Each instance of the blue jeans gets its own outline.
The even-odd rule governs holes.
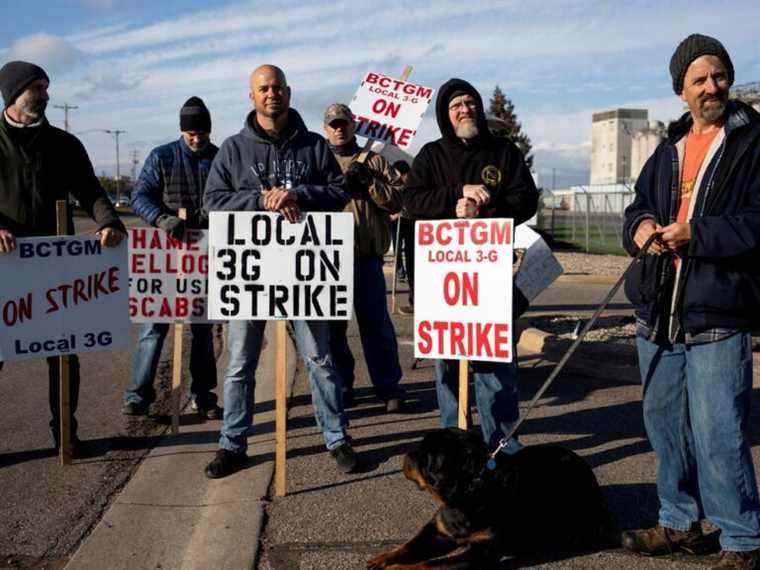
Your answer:
[[[247,440],[253,416],[253,398],[256,381],[255,374],[261,349],[266,321],[230,321],[228,326],[229,362],[224,381],[224,415],[219,447],[238,453],[244,453],[247,448]],[[307,369],[316,421],[322,431],[328,449],[334,449],[346,440],[347,419],[344,413],[340,379],[329,352],[328,343],[328,321],[293,321],[297,347]]]
[[[516,360],[510,363],[497,363],[481,361],[470,361],[473,371],[474,390],[483,436],[491,451],[495,449],[501,438],[509,431],[519,418],[519,399],[517,382],[518,377]],[[459,360],[437,360],[435,364],[436,378],[436,389],[442,427],[458,427]],[[521,446],[513,436],[504,451],[509,454],[517,451]]]
[[[402,376],[395,330],[388,312],[385,280],[382,269],[382,259],[377,257],[355,258],[354,269],[354,306],[363,350],[369,373],[376,395],[383,400],[404,395],[398,384]],[[355,379],[354,369],[355,361],[348,344],[346,334],[348,321],[330,321],[330,350],[342,380],[344,389],[349,389],[353,387]]]
[[[124,392],[124,402],[147,407],[156,400],[156,394],[153,385],[162,348],[170,327],[170,323],[145,323],[140,329],[138,342],[133,357],[133,376],[132,385]],[[189,369],[191,378],[190,391],[199,408],[209,408],[216,404],[218,398],[212,390],[217,386],[217,374],[213,346],[212,324],[190,324],[192,337]]]
[[[726,339],[712,343],[688,346],[683,344],[661,345],[637,337],[640,371],[644,389],[643,412],[647,434],[659,461],[657,483],[660,504],[659,521],[662,525],[683,531],[703,516],[721,528],[720,542],[723,550],[744,551],[760,548],[760,507],[751,453],[745,431],[749,415],[752,386],[751,336],[747,333],[738,333]]]

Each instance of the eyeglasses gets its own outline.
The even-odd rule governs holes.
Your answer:
[[[460,101],[449,106],[449,111],[459,111],[466,106],[468,109],[475,110],[477,109],[477,105],[476,100],[472,99],[470,100]]]

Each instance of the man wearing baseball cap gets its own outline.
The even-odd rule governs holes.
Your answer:
[[[355,225],[354,286],[354,305],[364,354],[375,395],[384,402],[386,411],[393,413],[401,411],[405,394],[399,386],[402,377],[395,330],[387,309],[385,278],[383,272],[383,257],[390,244],[390,215],[401,208],[401,181],[399,173],[380,155],[370,151],[365,158],[355,138],[356,128],[350,108],[346,104],[334,103],[326,109],[324,117],[324,131],[331,149],[345,176],[346,186],[351,198],[345,210],[353,213]],[[347,341],[347,321],[330,321],[330,350],[343,382],[344,405],[349,408],[354,402],[354,373],[355,361]]]
[[[96,176],[84,147],[76,137],[49,124],[45,116],[48,97],[49,77],[41,67],[25,61],[10,61],[0,69],[0,88],[5,106],[0,123],[0,255],[16,249],[16,238],[57,234],[56,217],[56,201],[68,199],[69,192],[78,200],[84,211],[89,213],[98,226],[97,234],[103,247],[116,247],[126,236],[124,227]],[[92,451],[77,438],[77,424],[75,416],[78,400],[80,377],[79,359],[73,354],[70,361],[71,456],[78,457],[89,455]],[[49,400],[51,415],[50,426],[56,449],[60,442],[59,381],[58,357],[47,358],[49,374]],[[68,209],[67,234],[74,234],[73,215]]]
[[[637,314],[637,345],[643,389],[643,413],[646,430],[658,460],[657,487],[660,505],[657,527],[623,533],[623,545],[630,550],[651,555],[681,552],[698,553],[703,546],[700,519],[705,518],[720,528],[721,558],[716,568],[760,568],[760,504],[750,447],[746,433],[752,389],[751,331],[760,326],[760,273],[757,268],[760,251],[760,114],[744,103],[728,99],[735,72],[730,56],[718,39],[693,33],[679,44],[669,64],[675,93],[688,105],[688,112],[670,126],[668,136],[645,165],[636,185],[635,201],[625,211],[624,244],[631,255],[636,255],[655,233],[659,236],[628,276],[625,290]]]

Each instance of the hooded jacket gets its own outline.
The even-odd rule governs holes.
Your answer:
[[[401,204],[401,192],[403,185],[399,174],[380,154],[369,151],[365,163],[372,175],[372,181],[369,186],[365,197],[351,199],[344,210],[353,213],[355,225],[354,240],[356,257],[378,257],[384,255],[390,244],[390,224],[389,214],[399,211]],[[350,166],[363,153],[354,140],[342,151],[333,150],[343,172],[347,171]]]
[[[291,189],[295,192],[298,206],[302,211],[341,211],[349,200],[340,168],[326,142],[319,134],[308,131],[299,114],[295,110],[289,109],[288,126],[281,138],[275,141],[257,128],[255,110],[248,114],[242,130],[224,141],[212,163],[203,198],[204,209],[208,212],[220,210],[227,211],[260,211],[264,209],[262,191],[270,187],[279,186]]]
[[[689,221],[692,236],[688,245],[681,253],[682,261],[677,284],[672,254],[646,255],[634,264],[626,280],[626,293],[635,309],[639,325],[639,335],[654,340],[672,335],[668,329],[670,309],[674,306],[677,323],[686,336],[686,342],[706,342],[698,337],[708,332],[757,329],[760,324],[760,204],[760,114],[744,103],[730,100],[727,107],[723,138],[712,159],[703,167],[704,173],[697,193],[693,195],[693,213]],[[691,115],[687,113],[671,126],[668,135],[646,163],[636,183],[634,202],[626,209],[623,233],[624,246],[632,256],[639,252],[632,238],[641,220],[651,219],[664,226],[674,222],[680,198],[680,165],[679,148],[692,125]]]
[[[200,152],[196,153],[189,148],[183,138],[176,141],[154,148],[146,160],[136,183],[135,190],[132,195],[131,204],[135,212],[149,224],[155,225],[157,218],[164,214],[175,216],[180,208],[187,209],[188,228],[204,229],[208,227],[207,219],[201,214],[203,192],[212,160],[218,151],[218,147],[209,142]]]
[[[98,230],[111,227],[126,231],[116,212],[97,178],[85,149],[80,141],[74,136],[53,126],[45,118],[39,127],[26,127],[34,133],[22,133],[29,140],[24,144],[20,144],[18,129],[8,124],[4,113],[0,112],[0,229],[8,230],[17,237],[48,236],[57,234],[56,201],[68,199],[69,192],[77,199],[84,210],[98,225]],[[72,208],[69,208],[67,234],[74,234]]]
[[[456,202],[463,197],[463,184],[484,184],[491,194],[491,201],[480,209],[478,218],[504,217],[513,218],[516,226],[534,215],[537,207],[538,193],[523,156],[516,145],[508,139],[492,136],[488,129],[481,97],[468,82],[458,79],[451,79],[440,88],[436,102],[436,116],[442,138],[424,145],[414,160],[403,197],[405,210],[409,217],[416,219],[438,219],[455,218]],[[477,104],[477,123],[479,134],[466,142],[457,137],[449,118],[448,107],[450,96],[456,91],[463,91],[473,96]]]

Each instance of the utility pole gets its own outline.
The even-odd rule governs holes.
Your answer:
[[[69,105],[67,102],[62,105],[53,105],[54,108],[64,109],[64,127],[65,131],[69,132],[68,112],[69,110],[78,109],[78,106],[73,105]]]
[[[115,139],[116,153],[116,197],[117,203],[120,202],[121,196],[120,171],[119,158],[119,138],[120,134],[127,132],[123,130],[115,130],[103,129],[104,132],[114,135]]]

